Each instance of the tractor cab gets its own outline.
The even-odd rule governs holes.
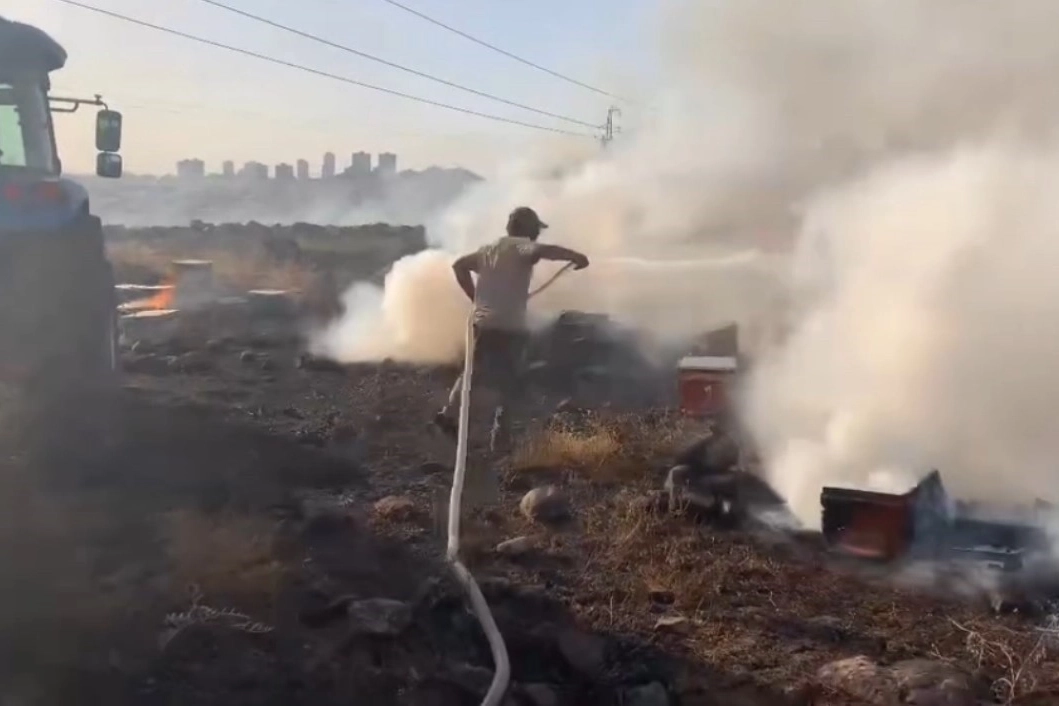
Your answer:
[[[25,421],[48,415],[50,424],[63,424],[53,417],[63,410],[82,419],[92,415],[78,400],[101,399],[95,393],[113,387],[116,369],[116,307],[112,269],[106,257],[101,220],[92,213],[87,190],[75,180],[64,177],[53,124],[57,115],[76,112],[83,105],[100,106],[95,123],[96,174],[108,178],[121,177],[121,115],[109,109],[99,96],[89,99],[50,97],[50,74],[66,65],[67,52],[41,29],[0,18],[0,389],[28,392],[21,397],[40,402],[38,415],[21,409],[18,416]]]
[[[79,211],[87,205],[87,193],[80,187],[61,178],[62,165],[58,152],[54,126],[55,115],[74,112],[82,105],[95,105],[103,108],[96,115],[96,175],[107,178],[121,177],[122,161],[119,154],[121,138],[121,114],[109,109],[99,96],[89,99],[67,98],[49,96],[51,73],[62,68],[67,58],[65,50],[43,31],[28,25],[0,18],[0,192],[0,232],[11,229],[32,230],[59,227],[77,216]]]

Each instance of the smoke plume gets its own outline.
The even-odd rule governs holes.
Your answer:
[[[1059,258],[1059,210],[1048,186],[1059,174],[1059,153],[1050,147],[1045,153],[1028,146],[996,145],[960,148],[935,156],[902,159],[878,168],[863,179],[821,196],[811,209],[810,226],[820,239],[803,238],[800,253],[816,266],[810,305],[784,348],[765,361],[754,382],[750,407],[778,487],[807,518],[818,512],[817,500],[821,484],[867,485],[892,492],[907,490],[928,468],[939,468],[951,490],[972,498],[1023,501],[1034,494],[1049,497],[1058,475],[1054,460],[1059,449],[1059,423],[1052,412],[1059,379],[1051,364],[1059,352],[1059,283],[1052,275]]]
[[[903,489],[929,467],[939,467],[953,490],[969,494],[1026,496],[1044,489],[1059,475],[1049,463],[1059,450],[1048,404],[1059,386],[1048,365],[1059,347],[1059,286],[1051,275],[1059,262],[1058,219],[1048,187],[1059,169],[1054,117],[1059,113],[1059,46],[1052,38],[1059,5],[1048,0],[982,4],[960,0],[813,0],[791,4],[760,0],[673,3],[664,10],[661,87],[641,121],[606,153],[513,169],[507,177],[476,187],[430,228],[439,251],[395,268],[383,291],[355,302],[350,316],[327,338],[329,352],[345,359],[386,354],[438,360],[457,356],[466,307],[447,270],[451,256],[498,236],[508,209],[531,204],[552,224],[549,237],[587,252],[594,266],[564,278],[533,306],[543,316],[565,307],[603,311],[661,336],[680,338],[727,321],[770,326],[782,317],[789,336],[778,349],[761,349],[745,407],[775,482],[805,520],[815,521],[820,485],[838,482]],[[766,255],[759,247],[767,241],[794,243],[788,256]]]

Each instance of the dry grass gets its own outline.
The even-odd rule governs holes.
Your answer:
[[[210,516],[197,511],[179,510],[165,516],[164,525],[170,567],[176,582],[175,589],[192,593],[223,604],[256,611],[270,610],[273,606],[279,587],[283,566],[273,553],[273,529],[264,519],[233,515]]]
[[[1040,699],[1059,699],[1059,633],[1051,626],[1034,630],[1014,630],[993,624],[976,623],[965,625],[951,620],[952,625],[965,637],[964,662],[969,657],[976,670],[984,672],[991,683],[992,692],[997,701],[1006,705],[1053,702]],[[936,656],[950,663],[959,662],[958,658],[938,653]]]
[[[831,661],[864,654],[883,663],[914,658],[940,658],[992,685],[998,702],[1011,705],[1055,703],[1059,695],[1059,637],[1052,631],[1041,632],[1017,616],[998,618],[984,615],[982,605],[904,589],[828,565],[825,558],[792,544],[766,545],[752,535],[694,526],[687,518],[664,511],[646,511],[640,494],[628,491],[584,508],[577,583],[580,594],[594,597],[585,603],[585,616],[599,629],[628,634],[651,635],[677,652],[734,674],[746,674],[760,684],[811,683],[819,667]],[[655,625],[660,614],[683,618],[679,628],[659,633]],[[834,637],[832,624],[844,625],[841,637]]]
[[[212,261],[214,276],[219,285],[241,291],[256,289],[280,289],[296,291],[304,291],[312,284],[313,275],[306,266],[296,263],[280,263],[254,252],[237,252],[222,248],[209,248],[189,254],[185,248],[132,241],[108,244],[108,256],[118,273],[129,272],[142,277],[151,273],[159,279],[164,279],[170,271],[172,261],[191,257]]]
[[[552,538],[552,551],[576,557],[569,577],[580,617],[598,630],[633,636],[664,645],[666,650],[725,673],[763,686],[812,683],[819,668],[829,662],[862,654],[883,663],[952,654],[952,664],[992,684],[1001,702],[1020,705],[1053,703],[1059,683],[1059,650],[1019,616],[984,616],[981,605],[954,597],[941,597],[833,566],[811,543],[777,537],[767,543],[755,535],[696,525],[687,518],[646,502],[644,490],[660,488],[666,460],[700,430],[667,419],[660,422],[615,418],[591,418],[583,424],[546,429],[528,440],[515,456],[513,470],[558,467],[568,470],[564,490],[575,499],[578,532]],[[624,480],[620,492],[599,493],[598,480]],[[656,628],[660,615],[678,620],[676,627]]]
[[[546,468],[567,470],[596,481],[618,481],[633,482],[643,480],[650,476],[650,470],[669,459],[699,431],[685,421],[668,419],[656,424],[647,423],[641,418],[629,416],[590,416],[581,422],[551,426],[525,439],[512,455],[511,464],[513,470]]]

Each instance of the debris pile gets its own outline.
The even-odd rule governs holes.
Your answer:
[[[740,527],[760,518],[782,515],[787,526],[796,525],[783,500],[760,478],[747,468],[746,452],[736,430],[715,423],[708,433],[678,454],[667,475],[664,487],[663,504],[671,511],[682,511],[698,519],[722,526]]]
[[[1052,544],[1045,527],[1054,507],[1038,499],[1031,508],[1004,508],[954,500],[945,489],[939,471],[933,470],[906,494],[891,494],[836,487],[825,487],[821,493],[823,537],[829,546],[841,553],[862,558],[889,561],[905,559],[937,561],[968,561],[981,562],[1006,572],[1019,572],[1028,564],[1051,558]]]
[[[529,349],[529,375],[535,383],[562,396],[569,396],[586,405],[607,403],[612,406],[647,407],[671,402],[674,391],[672,369],[666,362],[651,361],[646,358],[636,332],[613,321],[605,315],[578,311],[565,311],[550,324],[535,334]]]

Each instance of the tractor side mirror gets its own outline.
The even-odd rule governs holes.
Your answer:
[[[121,147],[122,125],[122,116],[120,112],[109,110],[102,110],[97,113],[96,124],[96,149],[102,152],[119,152]]]
[[[120,154],[109,152],[101,152],[97,154],[96,163],[96,174],[101,177],[106,178],[121,178],[123,171],[123,160]]]

